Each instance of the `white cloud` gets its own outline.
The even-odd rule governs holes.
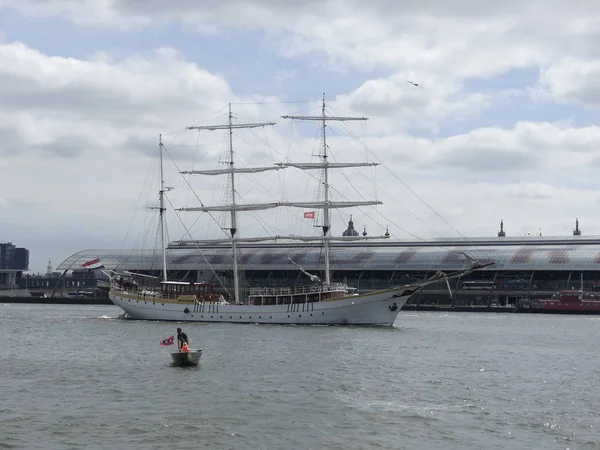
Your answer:
[[[418,87],[409,83],[413,74],[406,72],[400,72],[384,79],[371,79],[349,94],[339,96],[334,105],[344,111],[368,116],[376,120],[377,130],[381,133],[397,132],[412,127],[418,127],[437,131],[439,123],[445,119],[463,120],[488,108],[494,101],[497,105],[511,92],[502,92],[493,94],[481,93],[462,93],[462,85],[439,76],[429,76],[419,79]]]
[[[512,197],[528,199],[551,199],[556,195],[556,190],[551,186],[539,183],[530,183],[524,182],[519,184],[509,185],[507,190],[507,194]]]
[[[68,236],[69,242],[59,248],[73,252],[90,245],[120,248],[133,212],[137,211],[129,239],[154,226],[146,217],[145,206],[155,204],[154,172],[149,173],[149,155],[156,151],[156,134],[162,131],[180,129],[201,117],[220,109],[235,96],[226,81],[183,59],[176,51],[166,49],[121,60],[102,58],[83,60],[51,57],[20,44],[0,45],[0,92],[10,92],[0,105],[0,127],[6,164],[19,170],[9,171],[2,181],[15,188],[6,195],[0,225],[22,240],[42,227],[39,237]],[[357,198],[357,191],[343,187],[349,180],[364,198],[380,198],[386,204],[380,209],[384,217],[355,213],[356,227],[366,226],[371,234],[383,232],[388,225],[394,237],[411,237],[405,231],[425,238],[454,234],[456,229],[467,234],[492,234],[499,217],[528,229],[541,223],[557,223],[554,204],[563,204],[564,226],[571,227],[572,216],[578,216],[591,232],[593,219],[580,212],[592,213],[597,197],[589,188],[565,186],[569,179],[595,181],[595,150],[600,143],[600,129],[593,127],[576,128],[563,124],[523,122],[510,129],[494,127],[440,139],[414,138],[390,126],[391,133],[383,135],[375,122],[366,127],[366,142],[386,166],[376,169],[379,188],[375,189],[370,178],[361,178],[358,172],[332,178],[335,196],[348,199]],[[223,137],[209,132],[199,137],[189,134],[165,136],[169,153],[175,155],[181,168],[212,167],[227,144]],[[311,194],[317,180],[305,182],[297,172],[290,171],[275,178],[240,181],[238,187],[248,203],[285,195],[288,200]],[[263,232],[265,227],[270,233],[310,231],[296,210],[279,220],[272,212],[246,218],[244,233]],[[297,152],[300,137],[286,131],[261,133],[273,145],[272,156],[275,160],[285,159],[285,148],[290,148],[294,159],[302,161],[310,155],[312,142],[304,142],[304,157]],[[338,137],[332,130],[328,144],[341,160],[362,160],[348,152],[365,153],[359,146],[349,147],[347,138]],[[193,205],[196,199],[184,193],[185,184],[171,169],[167,171],[169,184],[178,188],[171,195],[174,206]],[[247,105],[244,115],[270,120],[278,117],[289,105]],[[236,140],[237,152],[247,164],[266,163],[264,151],[251,150],[243,136]],[[206,205],[224,200],[208,184],[194,180]],[[450,223],[445,223],[401,185],[400,178]],[[212,145],[200,148],[204,158],[193,163],[189,151],[198,142]],[[336,232],[342,230],[347,220],[345,211],[334,215]],[[192,228],[194,232],[206,233],[210,221],[205,217]],[[174,225],[172,238],[186,237],[179,226]],[[47,253],[43,251],[37,264],[45,264]],[[281,180],[289,182],[289,188],[281,191]],[[342,96],[335,105],[343,105],[347,97]],[[577,194],[578,203],[566,201]],[[425,91],[408,85],[416,94]],[[419,108],[418,97],[413,106]]]
[[[511,129],[493,127],[476,129],[469,132],[440,139],[416,139],[407,135],[400,134],[371,137],[368,141],[373,151],[384,159],[392,160],[392,168],[417,170],[426,176],[426,173],[449,172],[456,176],[456,171],[465,172],[463,176],[470,178],[483,177],[498,180],[525,176],[546,178],[566,169],[572,174],[587,180],[591,179],[597,166],[596,157],[597,151],[600,147],[600,127],[595,126],[575,128],[561,124],[521,122]],[[391,154],[397,157],[392,159]]]
[[[49,236],[84,236],[87,242],[103,241],[121,242],[125,223],[131,218],[133,210],[154,202],[155,191],[140,204],[140,189],[147,174],[149,162],[147,156],[156,153],[158,133],[179,130],[223,108],[227,101],[236,100],[226,81],[185,60],[173,49],[160,49],[149,55],[135,55],[125,59],[94,58],[86,60],[48,56],[21,43],[0,45],[0,128],[3,186],[10,186],[1,205],[6,212],[0,215],[0,227],[23,238],[33,234]],[[165,139],[171,146],[170,153],[176,157],[189,159],[189,148],[178,148],[176,135],[166,133]]]
[[[540,77],[542,92],[550,95],[556,100],[564,102],[575,102],[592,107],[600,107],[600,59],[590,60],[583,60],[579,58],[568,57],[542,71]]]
[[[150,55],[134,56],[118,61],[112,61],[104,56],[88,60],[47,56],[20,43],[0,45],[0,86],[2,90],[2,104],[0,108],[12,114],[17,108],[26,113],[23,117],[13,117],[21,128],[28,128],[32,135],[37,127],[43,140],[48,140],[48,129],[43,128],[47,125],[36,121],[42,117],[46,121],[60,121],[71,124],[69,133],[92,133],[91,129],[81,129],[82,125],[96,130],[93,137],[111,140],[111,136],[98,132],[105,124],[118,129],[135,123],[138,128],[148,127],[168,129],[169,125],[165,118],[195,110],[199,113],[210,111],[225,98],[231,97],[231,90],[222,78],[201,69],[194,64],[183,60],[175,50],[163,47]],[[85,118],[80,115],[81,110],[85,110]]]
[[[369,80],[346,97],[347,106],[375,112],[399,111],[396,125],[424,127],[435,130],[440,120],[448,117],[465,118],[478,113],[500,99],[497,93],[463,93],[463,83],[470,79],[498,76],[512,69],[546,67],[545,85],[560,98],[576,97],[581,101],[594,103],[598,92],[589,99],[584,95],[595,82],[594,69],[588,61],[578,73],[565,74],[562,66],[553,67],[565,57],[599,60],[600,50],[596,43],[600,36],[600,8],[596,2],[585,0],[534,0],[525,4],[514,0],[503,2],[460,0],[451,2],[374,0],[369,2],[328,0],[303,2],[254,0],[250,2],[235,0],[225,3],[189,0],[164,1],[118,0],[24,0],[18,3],[0,0],[0,7],[13,8],[30,15],[60,15],[81,24],[105,27],[151,26],[170,21],[177,21],[202,33],[240,27],[266,31],[272,50],[291,59],[305,58],[308,64],[322,64],[340,70],[355,70],[367,73],[375,69],[389,72],[389,76]],[[414,80],[426,86],[425,92],[415,93],[405,84],[405,80]],[[566,84],[554,79],[562,75],[578,79]]]
[[[329,100],[335,113],[371,116],[365,130],[367,143],[387,166],[376,169],[384,218],[355,213],[356,226],[376,233],[388,224],[394,237],[409,236],[392,222],[400,223],[405,230],[425,238],[461,232],[466,235],[494,235],[501,217],[510,235],[543,229],[544,234],[570,234],[576,216],[588,234],[596,231],[598,201],[596,175],[599,162],[600,129],[596,126],[580,127],[569,123],[515,119],[514,126],[474,128],[468,122],[498,103],[523,101],[523,86],[498,89],[485,82],[520,67],[540,72],[540,84],[535,89],[548,100],[598,106],[600,5],[596,2],[579,0],[565,1],[498,2],[465,0],[451,2],[433,1],[235,1],[224,3],[178,0],[167,2],[155,0],[23,0],[19,2],[0,0],[0,8],[12,8],[27,16],[58,17],[101,29],[143,27],[174,21],[199,33],[195,38],[202,44],[202,33],[219,33],[230,28],[261,30],[270,51],[291,60],[290,68],[274,70],[277,83],[304,83],[293,67],[313,64],[354,75],[357,85]],[[37,251],[38,268],[44,267],[50,249],[55,260],[88,246],[120,247],[133,210],[154,203],[155,187],[142,194],[151,154],[155,151],[157,134],[164,131],[168,149],[183,168],[191,164],[190,147],[201,141],[202,160],[193,160],[195,167],[212,165],[227,144],[220,135],[169,134],[220,110],[229,102],[268,100],[259,96],[240,97],[224,75],[209,72],[171,47],[118,58],[101,52],[88,59],[51,56],[22,43],[3,43],[0,35],[0,154],[5,184],[15,188],[1,194],[0,230],[21,246],[34,234],[52,242]],[[304,196],[315,185],[290,172],[265,181],[263,190],[252,179],[239,183],[248,201],[273,195]],[[244,105],[243,116],[271,120],[289,111],[288,105]],[[299,147],[299,135],[276,131],[263,132],[276,149]],[[268,213],[260,219],[274,228],[311,227],[293,212],[281,221]],[[247,164],[266,162],[264,149],[255,150],[240,138],[235,149]],[[446,125],[445,136],[413,138],[408,131],[415,127],[436,131]],[[183,193],[184,183],[179,180],[171,197],[176,205],[193,203]],[[207,204],[222,200],[206,185],[194,180]],[[352,171],[348,178],[367,195],[376,189]],[[452,225],[445,223],[403,187],[400,178]],[[350,148],[348,142],[331,134],[329,141],[332,151]],[[347,219],[345,211],[335,217],[335,230],[343,228]],[[448,132],[448,123],[459,120],[465,132]],[[247,232],[260,228],[257,217],[246,220]],[[130,233],[154,225],[138,220]],[[280,179],[292,186],[281,194]],[[471,80],[478,79],[481,89],[469,88]],[[345,198],[355,198],[355,191],[343,190]],[[347,180],[334,177],[335,189]],[[423,90],[407,83],[408,79],[423,85]],[[270,148],[274,160],[283,156]],[[352,159],[344,151],[337,158]],[[203,222],[193,228],[202,232]],[[320,86],[307,87],[319,93]]]
[[[165,1],[117,0],[74,1],[64,0],[23,0],[18,3],[0,0],[0,6],[14,8],[26,14],[66,16],[78,23],[106,26],[143,25],[152,26],[165,21],[180,21],[200,28],[237,27],[285,32],[285,35],[275,35],[272,40],[277,49],[290,58],[317,51],[328,56],[333,64],[349,65],[362,71],[377,67],[414,72],[418,78],[442,72],[448,78],[488,77],[500,74],[513,67],[531,67],[551,62],[556,56],[579,55],[597,56],[600,52],[594,42],[598,36],[600,9],[596,2],[587,0],[557,1],[534,0],[527,3],[508,1],[501,3],[486,1],[460,0],[451,2],[382,0],[369,2],[328,0],[300,2],[255,0],[251,2],[238,0],[223,3],[189,0]]]

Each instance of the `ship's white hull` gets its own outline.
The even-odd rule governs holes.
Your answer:
[[[110,290],[109,297],[114,304],[124,310],[126,318],[148,320],[226,323],[288,324],[357,325],[383,325],[392,326],[401,308],[418,287],[411,286],[371,292],[367,294],[355,295],[328,301],[266,306],[209,303],[185,304],[163,301],[159,298],[151,298]]]

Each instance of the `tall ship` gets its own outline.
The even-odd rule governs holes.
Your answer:
[[[359,294],[344,281],[333,281],[330,263],[331,244],[333,240],[356,241],[388,238],[389,234],[378,236],[345,236],[335,237],[331,235],[331,211],[335,209],[378,205],[383,202],[375,200],[349,201],[333,201],[331,197],[330,170],[375,166],[376,162],[331,162],[327,140],[327,122],[366,121],[366,117],[341,117],[327,114],[324,96],[319,115],[285,115],[284,119],[300,121],[317,121],[320,125],[321,142],[318,153],[318,162],[281,162],[265,167],[240,167],[236,164],[233,142],[234,130],[273,126],[273,122],[234,123],[230,104],[227,124],[187,127],[199,131],[225,130],[228,134],[228,158],[225,169],[188,170],[179,172],[184,175],[227,176],[230,189],[229,203],[222,205],[175,208],[179,211],[207,213],[220,212],[228,213],[227,238],[208,241],[178,241],[178,244],[226,246],[231,250],[233,287],[227,298],[214,290],[215,285],[210,283],[169,280],[167,274],[165,228],[165,195],[169,188],[165,187],[163,168],[164,145],[161,137],[159,142],[160,160],[159,216],[162,253],[162,275],[160,279],[130,272],[109,271],[110,284],[109,299],[123,310],[125,318],[153,320],[273,324],[366,325],[393,325],[402,307],[413,294],[429,284],[446,282],[450,279],[465,275],[489,265],[494,262],[479,263],[465,254],[465,268],[451,273],[439,272],[426,279],[408,284]],[[306,282],[275,287],[250,287],[241,294],[238,244],[283,239],[316,243],[322,247],[324,265],[321,276],[308,272],[289,256],[289,264],[302,274]],[[306,171],[319,171],[321,192],[318,201],[278,201],[250,204],[241,202],[236,190],[236,182],[238,174],[252,174],[290,168]],[[314,210],[319,210],[320,234],[315,236],[240,237],[238,231],[238,214],[273,208],[295,208],[310,209],[305,215],[315,215]]]

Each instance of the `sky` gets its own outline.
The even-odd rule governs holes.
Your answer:
[[[379,0],[231,1],[173,0],[0,0],[0,240],[30,249],[30,271],[45,272],[49,258],[55,267],[74,252],[86,249],[119,249],[154,244],[146,236],[155,230],[156,185],[158,137],[162,133],[166,151],[165,183],[172,188],[168,203],[176,207],[220,204],[225,180],[178,176],[178,170],[218,168],[227,150],[227,135],[186,130],[189,125],[227,122],[227,105],[231,102],[235,121],[269,121],[277,125],[235,133],[235,153],[239,166],[265,165],[277,161],[314,161],[319,128],[280,119],[285,114],[319,114],[320,100],[325,93],[328,115],[369,117],[369,121],[332,124],[327,145],[337,161],[378,161],[379,167],[356,170],[331,178],[332,193],[344,200],[382,200],[375,212],[342,210],[332,213],[332,234],[342,234],[351,213],[357,229],[376,236],[388,229],[395,239],[428,239],[444,237],[495,236],[502,218],[507,235],[571,236],[577,217],[584,235],[600,235],[600,127],[600,3],[594,0],[504,0]],[[314,199],[318,179],[289,168],[272,174],[239,179],[239,202]],[[240,222],[241,235],[313,232],[316,222],[303,220],[302,210],[295,209],[276,220],[274,212],[254,213]],[[218,216],[187,213],[169,215],[169,239],[222,237],[222,230],[208,230]]]

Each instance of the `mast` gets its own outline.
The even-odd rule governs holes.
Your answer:
[[[325,205],[323,209],[323,214],[324,218],[322,228],[323,232],[323,236],[328,236],[330,229],[330,213],[328,205],[329,199],[329,192],[327,160],[326,120],[325,109],[325,95],[323,92],[322,103],[322,128],[323,150],[322,156],[323,164],[326,166],[323,171],[324,173],[324,199]],[[330,249],[329,240],[326,239],[324,243],[325,263],[325,281],[326,285],[330,285]]]
[[[281,116],[285,119],[308,120],[318,121],[322,122],[322,135],[323,145],[320,157],[322,162],[319,164],[288,164],[288,166],[293,166],[305,170],[319,168],[323,170],[324,196],[323,202],[313,205],[323,209],[323,222],[321,226],[323,233],[322,239],[323,239],[325,262],[325,284],[329,286],[331,282],[330,269],[330,231],[331,227],[330,220],[330,208],[335,207],[341,207],[382,204],[378,201],[354,202],[340,202],[334,203],[329,200],[329,190],[328,173],[330,168],[356,167],[363,166],[376,166],[378,163],[372,163],[330,164],[328,161],[328,152],[326,131],[327,121],[331,120],[336,121],[364,121],[369,120],[365,117],[344,117],[326,116],[326,110],[325,95],[323,92],[321,112],[321,116]],[[312,204],[309,201],[304,203],[284,203],[283,206],[307,206]]]
[[[233,139],[233,129],[256,128],[276,124],[272,122],[265,122],[233,124],[233,117],[231,103],[229,103],[228,114],[228,123],[224,125],[191,126],[187,129],[206,130],[210,131],[221,130],[227,130],[229,134],[229,158],[227,170],[204,170],[182,171],[181,174],[220,175],[229,175],[231,186],[231,204],[219,207],[200,207],[180,208],[181,211],[216,211],[221,210],[230,211],[231,225],[229,229],[229,236],[233,255],[233,279],[234,285],[233,289],[234,301],[237,305],[240,302],[239,275],[237,253],[237,210],[244,211],[266,209],[278,206],[276,203],[266,204],[244,205],[237,205],[235,183],[235,173],[249,173],[260,172],[270,170],[278,170],[284,167],[275,165],[270,167],[261,167],[253,169],[237,169],[234,162]]]
[[[263,167],[239,168],[235,166],[233,146],[233,129],[257,128],[276,124],[272,122],[242,123],[233,123],[233,116],[230,103],[227,124],[194,126],[186,127],[191,130],[208,131],[225,130],[229,131],[229,160],[225,169],[193,170],[181,171],[182,174],[207,175],[207,176],[226,175],[230,177],[232,192],[231,203],[227,205],[204,206],[206,205],[177,208],[178,211],[202,212],[225,211],[231,213],[231,227],[227,231],[227,239],[177,241],[171,244],[168,248],[184,248],[191,245],[213,245],[230,244],[233,252],[234,292],[235,303],[240,303],[239,281],[237,251],[239,243],[274,241],[281,239],[289,239],[307,242],[320,242],[325,248],[325,283],[330,285],[330,242],[337,240],[365,240],[389,238],[389,233],[383,236],[335,237],[330,234],[331,224],[330,209],[379,205],[381,201],[330,201],[328,170],[334,169],[378,166],[376,162],[329,162],[326,135],[327,121],[367,121],[367,117],[343,117],[326,115],[325,97],[323,94],[321,114],[314,116],[281,116],[286,119],[319,121],[322,126],[323,146],[319,153],[320,162],[294,162],[276,163],[272,166]],[[279,202],[248,204],[238,203],[235,186],[235,174],[245,173],[250,174],[267,171],[284,169],[290,167],[294,167],[301,170],[322,170],[324,182],[324,199],[320,201],[296,202]],[[237,228],[237,212],[264,210],[279,207],[315,208],[324,209],[323,224],[319,226],[323,231],[321,236],[302,237],[296,236],[278,236],[258,238],[250,238],[238,237]]]
[[[161,239],[162,254],[163,272],[163,280],[167,282],[166,248],[165,242],[164,223],[164,216],[165,212],[164,199],[164,194],[165,190],[164,185],[163,158],[163,152],[162,133],[159,136],[160,170],[160,179],[159,202],[159,211]]]
[[[239,280],[237,254],[237,244],[235,238],[237,227],[237,213],[235,209],[236,202],[235,179],[233,168],[234,168],[233,141],[232,116],[231,103],[229,103],[228,117],[229,133],[229,146],[230,156],[229,163],[231,171],[230,175],[232,202],[233,209],[231,211],[231,227],[230,232],[233,257],[233,269],[234,291],[234,299],[235,303],[239,303]]]

